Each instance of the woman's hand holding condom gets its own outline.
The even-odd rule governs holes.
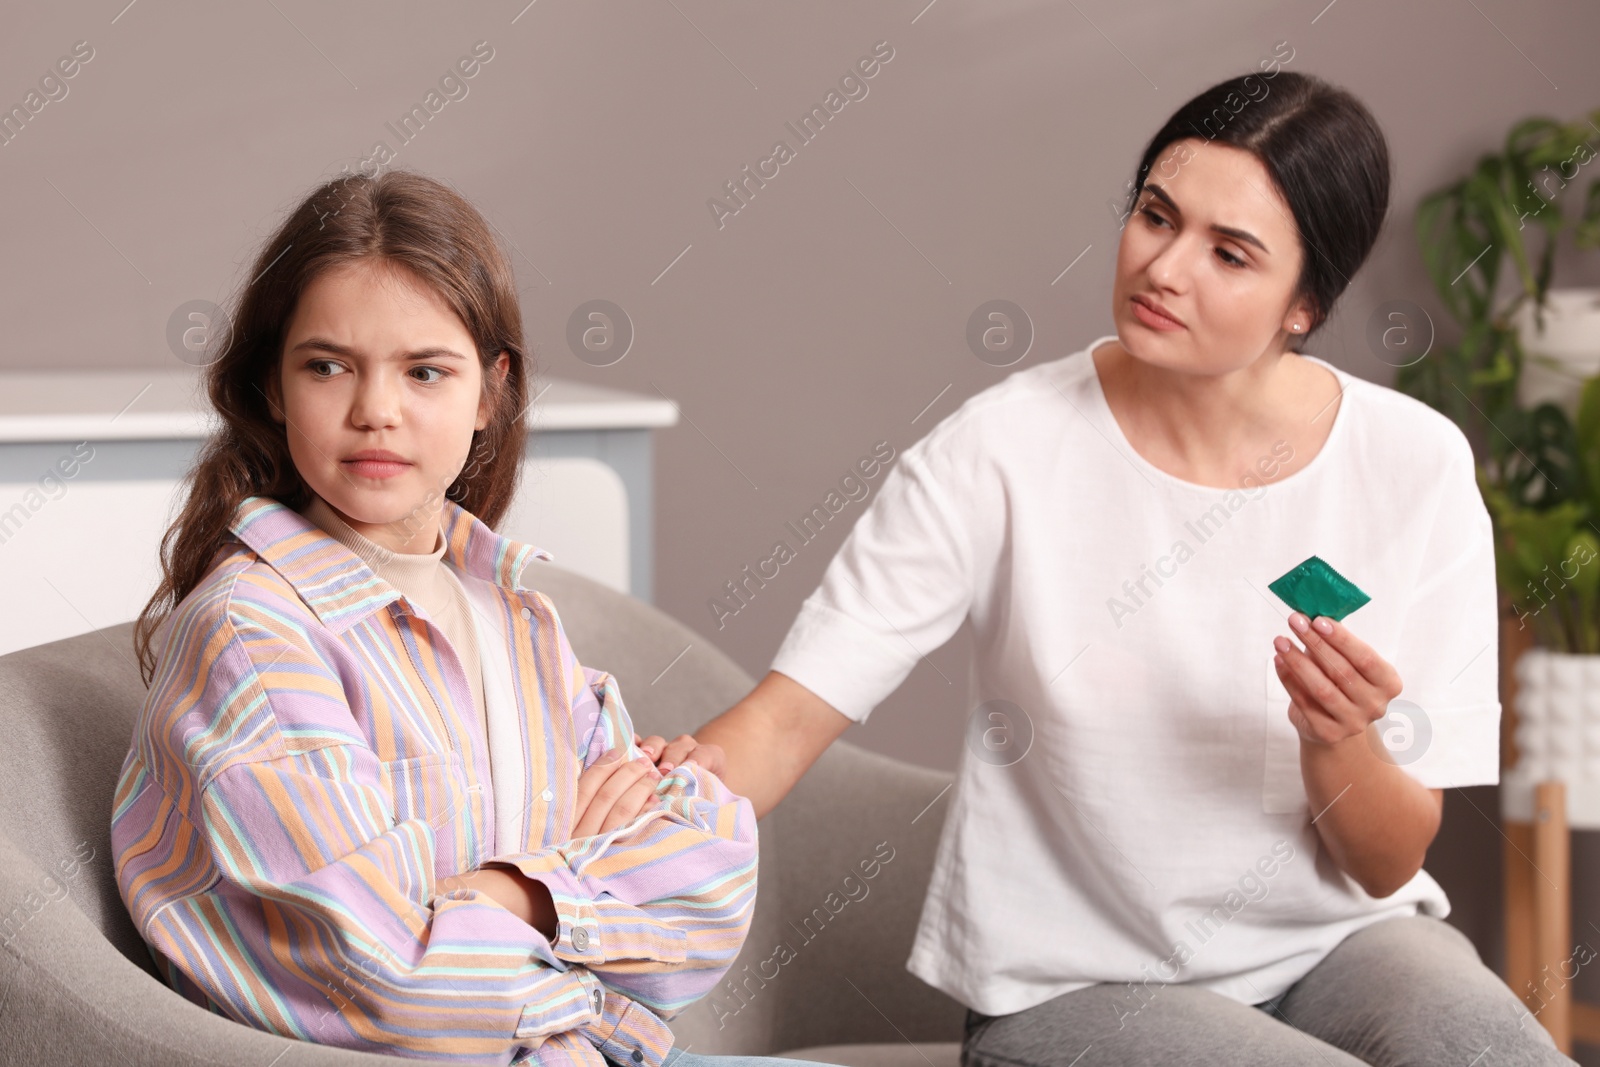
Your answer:
[[[1396,668],[1341,623],[1323,615],[1312,620],[1298,610],[1290,615],[1290,627],[1304,641],[1304,650],[1282,635],[1275,638],[1277,671],[1291,699],[1288,715],[1301,738],[1300,768],[1314,827],[1336,866],[1356,880],[1369,895],[1378,899],[1393,894],[1416,875],[1442,819],[1442,789],[1427,787],[1397,764],[1373,724],[1387,715],[1390,702],[1402,692],[1402,681]]]
[[[1355,636],[1343,624],[1321,615],[1314,622],[1296,611],[1289,616],[1290,625],[1305,644],[1303,651],[1284,635],[1275,638],[1277,672],[1291,698],[1289,717],[1304,741],[1315,744],[1332,745],[1366,733],[1370,724],[1386,716],[1389,703],[1402,692],[1402,681],[1394,667],[1365,642]]]

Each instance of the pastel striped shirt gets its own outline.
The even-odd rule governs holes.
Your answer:
[[[241,505],[209,574],[162,623],[157,667],[116,791],[111,829],[118,886],[133,919],[174,988],[206,1007],[246,1024],[304,1041],[458,1063],[604,1066],[606,1060],[660,1067],[674,1042],[666,1021],[712,989],[733,962],[748,932],[757,883],[757,825],[751,804],[692,761],[662,777],[653,807],[608,833],[572,839],[579,772],[616,746],[639,755],[615,678],[579,664],[549,598],[518,583],[524,565],[549,553],[501,536],[451,501],[444,504],[445,557],[478,603],[499,612],[488,632],[504,640],[516,713],[495,741],[495,777],[460,659],[427,614],[321,529],[276,500],[253,496]],[[437,881],[492,861],[510,863],[549,886],[560,922],[554,942],[476,890],[438,891]],[[527,798],[524,812],[496,814],[496,796]],[[521,781],[500,781],[520,762]]]

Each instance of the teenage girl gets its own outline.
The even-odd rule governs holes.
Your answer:
[[[401,171],[330,181],[303,201],[261,251],[205,384],[221,425],[198,459],[181,513],[163,541],[164,579],[137,624],[137,647],[149,691],[117,789],[112,829],[118,887],[170,984],[199,1004],[253,1027],[311,1042],[458,1063],[737,1067],[739,1058],[685,1054],[665,1022],[710,990],[731,964],[748,932],[756,891],[757,827],[750,803],[692,760],[662,776],[642,754],[613,677],[578,663],[551,600],[518,580],[526,563],[549,554],[497,534],[523,457],[529,371],[513,274],[478,211],[442,183]]]

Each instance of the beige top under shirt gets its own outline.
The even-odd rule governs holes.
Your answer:
[[[397,553],[384,548],[350,527],[321,497],[313,494],[312,502],[300,513],[350,550],[372,568],[376,574],[421,607],[444,632],[465,670],[481,729],[487,737],[487,712],[478,642],[467,595],[452,567],[441,560],[447,545],[441,532],[434,549],[427,553]]]

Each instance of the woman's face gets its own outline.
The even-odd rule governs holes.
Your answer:
[[[370,258],[322,273],[303,291],[287,328],[278,376],[268,387],[278,421],[285,424],[290,457],[306,483],[357,530],[378,544],[397,552],[429,552],[434,548],[444,493],[466,464],[474,430],[486,427],[491,413],[476,347],[464,324],[434,291],[406,268]],[[504,377],[510,358],[501,352],[495,372]]]
[[[1282,353],[1290,339],[1311,329],[1310,304],[1293,299],[1302,264],[1301,243],[1289,208],[1258,158],[1241,149],[1192,138],[1171,143],[1154,164],[1121,236],[1113,295],[1113,316],[1121,345],[1136,359],[1162,368],[1201,374],[1221,374],[1247,366],[1266,354]]]

